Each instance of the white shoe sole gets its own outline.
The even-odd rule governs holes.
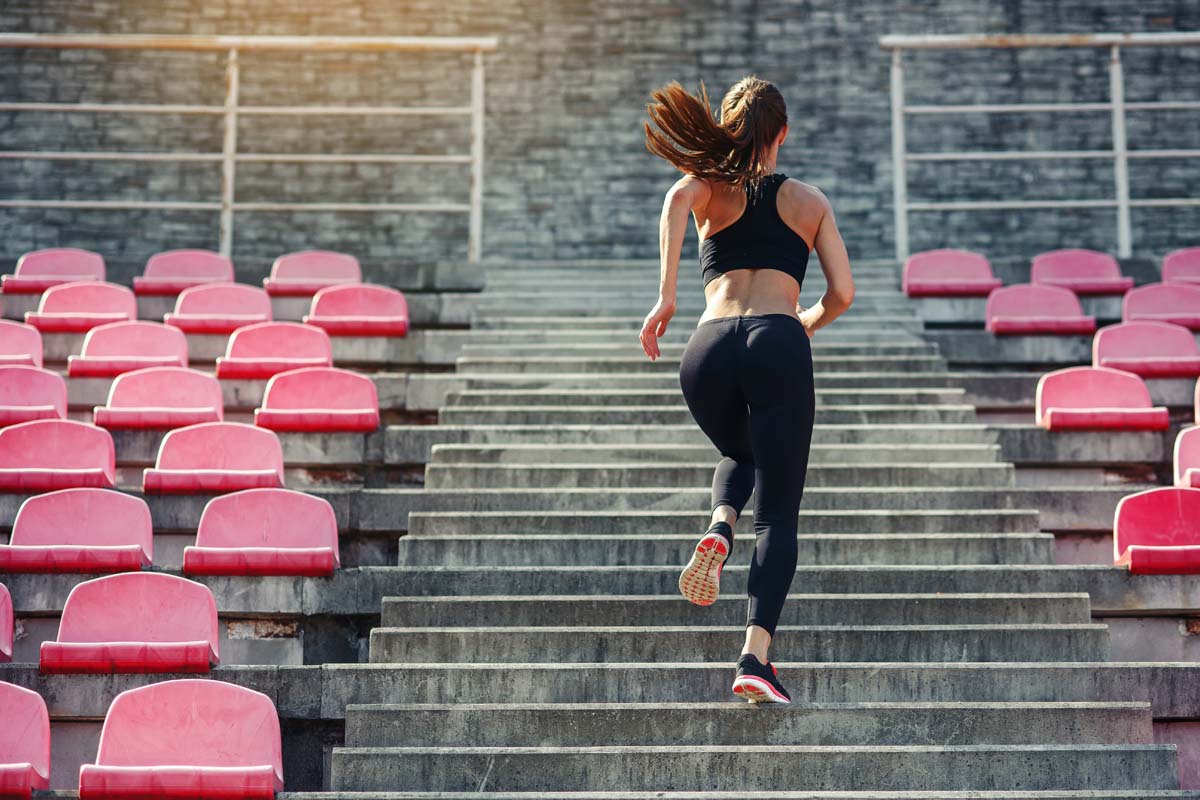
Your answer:
[[[728,556],[730,547],[727,539],[718,533],[710,532],[705,535],[697,545],[690,560],[681,573],[678,583],[679,590],[685,599],[697,605],[706,606],[713,604],[719,595],[719,582],[721,568]]]

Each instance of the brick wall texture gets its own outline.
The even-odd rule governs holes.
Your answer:
[[[820,187],[832,200],[852,258],[887,258],[894,251],[888,54],[876,42],[886,33],[1089,32],[1200,30],[1200,4],[1193,0],[372,0],[88,0],[3,0],[0,27],[6,31],[378,35],[498,35],[501,49],[488,57],[484,254],[489,258],[654,257],[658,211],[674,170],[645,152],[641,125],[649,90],[673,78],[693,87],[703,78],[714,95],[752,71],[779,84],[789,104],[793,132],[781,155],[780,170]],[[11,101],[221,103],[224,58],[218,53],[0,50],[0,96]],[[470,58],[463,55],[243,53],[243,104],[351,103],[462,104],[468,100]],[[455,214],[246,212],[237,217],[234,256],[243,277],[260,274],[277,253],[309,246],[343,249],[360,255],[369,274],[380,278],[410,262],[463,257],[467,217]],[[906,57],[909,103],[1106,101],[1109,93],[1106,49],[924,52]],[[172,247],[216,247],[217,214],[206,211],[0,210],[0,258],[6,266],[27,248],[78,245],[103,252],[118,279],[139,271],[149,253]],[[0,112],[0,149],[220,152],[222,136],[220,116]],[[466,166],[321,165],[240,164],[236,192],[244,200],[406,201],[467,199]],[[140,163],[0,160],[0,197],[218,200],[219,165],[211,163]],[[910,217],[912,248],[963,246],[1011,260],[1058,246],[1116,249],[1113,209],[916,213]],[[464,118],[287,117],[243,116],[237,134],[242,152],[466,152],[470,135]],[[1099,159],[976,163],[915,162],[909,170],[912,200],[1112,198],[1112,161]],[[1112,144],[1107,111],[1050,115],[1021,113],[910,117],[907,129],[910,150],[1108,148]],[[1132,100],[1200,99],[1200,47],[1125,49],[1127,99]],[[1133,210],[1135,256],[1158,258],[1168,249],[1200,243],[1200,207]],[[1128,137],[1131,148],[1200,148],[1200,111],[1131,112]],[[1200,159],[1144,159],[1130,163],[1133,197],[1200,196]]]

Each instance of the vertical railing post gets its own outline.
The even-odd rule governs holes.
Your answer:
[[[896,258],[902,262],[909,256],[909,245],[907,187],[907,167],[905,129],[905,105],[902,51],[899,47],[892,50],[891,73],[891,108],[894,218]]]
[[[1126,258],[1132,255],[1132,244],[1126,127],[1123,71],[1119,46],[1114,44],[1110,50],[1110,88],[1112,123],[1112,137],[1114,160],[1115,197],[1117,210],[1117,229],[1118,255]]]
[[[226,87],[224,107],[224,136],[223,140],[219,248],[219,253],[230,258],[232,251],[235,175],[237,144],[239,77],[238,52],[236,48],[230,48],[227,55],[226,76]]]
[[[482,49],[475,49],[471,85],[471,172],[468,249],[468,260],[473,263],[480,261],[481,249],[483,194],[484,160],[484,66]]]

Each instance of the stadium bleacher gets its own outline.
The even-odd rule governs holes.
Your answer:
[[[230,334],[239,327],[260,322],[272,321],[272,310],[270,298],[262,288],[229,282],[192,287],[184,290],[178,295],[174,311],[165,315],[164,322],[189,334]]]
[[[7,296],[23,294],[42,295],[47,288],[65,283],[92,281],[105,281],[106,269],[103,257],[97,253],[77,248],[49,248],[25,253],[17,261],[13,273],[0,276],[0,292]]]
[[[1173,487],[1160,487],[1135,493],[1123,498],[1117,505],[1113,530],[1114,564],[1128,566],[1131,572],[1142,574],[1200,574],[1200,538],[1196,537],[1200,523],[1200,489]]]
[[[224,401],[220,383],[213,375],[184,367],[150,367],[123,373],[113,380],[105,405],[93,408],[94,424],[111,429],[172,429],[205,422],[219,422],[224,420]]]
[[[62,376],[55,372],[31,366],[0,365],[0,427],[40,419],[61,419],[67,416],[67,386]]]
[[[322,288],[313,297],[310,313],[303,317],[303,322],[323,329],[332,336],[403,336],[407,334],[409,322],[407,302],[403,292],[388,287],[371,284],[347,284]]]
[[[273,263],[269,276],[263,279],[263,286],[269,294],[284,296],[311,296],[323,289],[341,284],[358,283],[362,281],[361,267],[357,258],[350,254],[314,249],[280,255]]]
[[[1174,250],[1164,256],[1161,267],[1161,275],[1163,283],[1177,283],[1200,284],[1200,247],[1191,247]]]
[[[1084,314],[1077,296],[1070,290],[1055,286],[1038,284],[1015,284],[994,289],[988,294],[985,308],[986,330],[996,335],[1017,334],[1021,335],[1048,334],[1059,335],[1090,334],[1096,330],[1095,318]]]
[[[277,373],[267,383],[262,407],[254,411],[254,424],[276,431],[347,431],[370,432],[379,428],[380,416],[376,386],[371,378],[345,370],[326,367],[310,367]]]
[[[188,367],[188,347],[185,335],[179,330],[160,323],[134,320],[104,324],[90,329],[85,336],[80,354],[68,356],[68,377],[113,377],[129,371],[151,367]]]
[[[5,584],[0,583],[0,663],[6,663],[12,661],[13,649],[14,616],[11,595]],[[4,688],[5,684],[0,683],[0,689]]]
[[[166,295],[175,296],[189,288],[210,283],[228,283],[234,281],[234,270],[232,262],[229,258],[213,251],[193,249],[180,249],[156,253],[148,259],[143,275],[134,277],[132,286],[136,295]]]
[[[25,313],[25,322],[36,328],[42,333],[84,333],[98,326],[114,322],[130,321],[137,318],[136,298],[131,289],[122,285],[100,281],[83,281],[70,283],[61,283],[51,287],[42,293],[37,311]]]
[[[24,365],[41,367],[43,362],[42,338],[40,332],[32,326],[22,323],[9,320],[0,319],[0,365]]]
[[[1200,375],[1200,347],[1192,333],[1182,326],[1163,322],[1128,322],[1105,327],[1097,332],[1093,341],[1093,366],[1113,368],[1133,373],[1143,378],[1195,378]]]
[[[13,523],[8,543],[0,546],[0,573],[105,573],[142,570],[150,566],[154,561],[153,526],[149,508],[141,498],[108,489],[73,488],[32,495],[22,502]]]
[[[51,741],[50,723],[46,703],[36,692],[0,681],[0,718],[5,724],[0,726],[0,797],[29,797],[32,790],[49,790]],[[5,610],[3,600],[7,594],[0,585],[0,618]],[[0,621],[0,633],[4,625]]]
[[[1122,310],[1123,321],[1153,321],[1166,322],[1182,326],[1194,331],[1200,331],[1200,286],[1176,283],[1160,283],[1145,285],[1132,289],[1124,295]]]
[[[109,488],[115,485],[115,453],[112,437],[104,430],[88,424],[70,420],[43,419],[21,423],[0,428],[0,492],[41,492],[74,487],[96,487]]]
[[[216,359],[216,377],[221,378],[266,379],[280,372],[305,367],[330,367],[333,362],[332,346],[328,334],[320,328],[295,322],[265,322],[240,327],[231,334],[225,355]]]
[[[163,437],[154,467],[144,469],[143,488],[145,492],[160,493],[191,494],[234,491],[242,489],[282,487],[284,483],[283,456],[279,438],[271,431],[241,423],[223,422],[200,423],[172,429]]]
[[[1034,284],[1045,284],[1067,288],[1078,294],[1124,294],[1133,287],[1133,278],[1121,274],[1120,266],[1116,259],[1109,254],[1081,248],[1068,248],[1041,253],[1033,257],[1030,274],[1030,282]]]

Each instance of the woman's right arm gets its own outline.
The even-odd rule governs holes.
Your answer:
[[[831,204],[823,193],[816,189],[816,194],[822,207],[822,215],[814,241],[814,248],[817,252],[826,281],[826,290],[817,303],[799,313],[800,319],[811,336],[815,331],[828,324],[847,310],[853,302],[855,291],[848,255],[835,218]]]

